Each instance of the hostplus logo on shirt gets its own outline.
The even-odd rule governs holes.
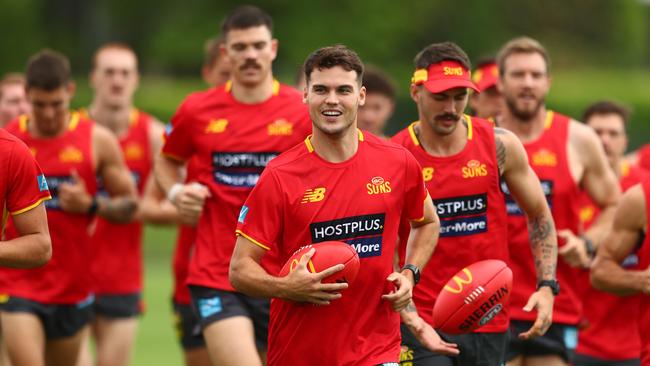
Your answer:
[[[257,182],[263,170],[272,159],[279,155],[277,152],[224,152],[214,151],[212,154],[212,163],[214,180],[219,184],[235,187],[246,188],[252,188]]]
[[[382,252],[382,243],[385,218],[385,213],[374,214],[342,218],[328,221],[314,223],[310,224],[310,230],[312,243],[334,240],[344,241],[352,246],[357,252],[360,258],[380,256]]]
[[[441,220],[440,237],[447,237],[471,235],[486,232],[488,229],[487,210],[488,206],[487,193],[481,194],[438,199],[434,200],[438,216]]]

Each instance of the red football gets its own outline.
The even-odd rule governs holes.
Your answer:
[[[356,277],[360,266],[359,256],[353,247],[346,243],[338,241],[326,241],[324,242],[307,245],[300,248],[289,258],[283,267],[280,272],[280,276],[284,276],[293,271],[304,254],[306,254],[311,248],[315,248],[315,253],[308,263],[307,267],[310,272],[316,273],[338,264],[345,264],[344,269],[322,280],[321,283],[328,283],[343,282],[352,283]]]
[[[496,316],[503,308],[507,304],[512,287],[512,272],[502,260],[484,260],[475,263],[461,270],[449,280],[440,292],[433,309],[433,317],[435,328],[450,334],[461,334],[468,333],[486,324]]]

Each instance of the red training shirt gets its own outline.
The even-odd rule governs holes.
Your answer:
[[[586,321],[586,328],[580,330],[576,352],[582,354],[597,358],[609,360],[623,360],[639,358],[640,350],[640,341],[638,332],[630,326],[630,320],[637,317],[640,298],[638,295],[628,296],[617,296],[596,289],[591,286],[589,276],[589,270],[584,270],[581,277],[582,296],[584,300],[584,317]],[[583,192],[580,198],[580,217],[586,231],[600,213],[599,207],[595,205],[586,192]],[[624,192],[634,185],[642,181],[644,173],[640,168],[631,166],[624,161],[621,169],[619,181],[621,189]],[[638,248],[623,261],[622,266],[627,269],[637,269],[639,260],[637,253]],[[625,342],[612,342],[613,339],[625,339]]]
[[[14,216],[28,211],[36,207],[42,202],[51,198],[45,177],[42,172],[40,167],[25,144],[13,135],[0,127],[0,205],[3,211],[0,227],[0,240],[4,240],[4,231],[5,225],[10,215]]]
[[[321,158],[314,150],[309,139],[273,160],[265,171],[243,207],[239,218],[238,233],[269,251],[264,258],[270,260],[269,273],[276,274],[293,252],[304,245],[330,240],[341,240],[355,247],[360,257],[361,265],[356,280],[342,293],[343,297],[326,306],[297,304],[279,299],[272,299],[270,317],[268,359],[268,365],[375,365],[380,363],[397,362],[400,349],[399,314],[393,311],[390,303],[381,299],[392,287],[385,278],[392,272],[399,222],[401,217],[417,220],[423,218],[423,203],[427,195],[420,167],[412,155],[402,147],[382,140],[370,134],[359,131],[358,150],[354,156],[342,163],[331,163]]]
[[[543,134],[535,141],[524,144],[529,160],[530,165],[537,175],[540,181],[554,220],[556,230],[568,229],[578,234],[580,226],[578,202],[580,191],[573,179],[569,167],[567,156],[568,135],[570,119],[565,116],[548,110]],[[506,205],[508,213],[508,232],[511,260],[509,264],[513,272],[513,292],[511,296],[511,318],[524,321],[535,321],[536,311],[524,312],[523,308],[531,294],[536,291],[537,279],[528,233],[526,217],[509,193],[507,186],[502,182],[502,189],[506,194]],[[579,270],[569,266],[562,258],[558,256],[557,265],[557,277],[561,287],[560,294],[555,297],[553,312],[553,322],[566,324],[577,325],[582,315],[582,303],[580,296],[578,280]]]
[[[244,104],[236,100],[230,92],[230,83],[202,92],[192,94],[181,105],[172,120],[172,129],[168,134],[162,152],[167,156],[186,161],[196,156],[197,170],[196,181],[207,186],[212,196],[206,200],[203,212],[198,224],[195,249],[191,259],[187,283],[224,290],[234,291],[228,279],[229,264],[235,241],[236,220],[242,205],[268,162],[282,152],[302,141],[311,129],[307,107],[303,104],[301,94],[296,90],[274,81],[274,94],[264,102],[256,104]]]
[[[71,181],[71,173],[74,169],[84,181],[87,192],[93,196],[96,192],[96,179],[92,148],[92,133],[94,122],[83,118],[76,112],[71,112],[67,130],[54,138],[35,138],[28,132],[28,120],[26,116],[12,122],[5,128],[25,142],[31,150],[46,176],[47,183],[53,198],[45,202],[49,229],[52,242],[52,258],[45,266],[34,269],[3,269],[0,275],[3,279],[3,291],[11,296],[20,297],[46,304],[76,304],[88,298],[92,292],[90,274],[91,250],[88,230],[92,219],[92,215],[67,213],[62,210],[57,196],[59,187],[62,183]],[[8,230],[7,234],[15,236],[15,232]]]
[[[424,320],[433,325],[432,310],[438,295],[448,280],[460,270],[478,261],[488,259],[498,259],[508,262],[507,221],[504,197],[499,185],[500,180],[497,160],[493,125],[486,120],[465,116],[467,123],[467,142],[463,150],[453,156],[443,157],[432,156],[422,148],[415,132],[415,126],[421,122],[416,122],[393,137],[392,141],[404,146],[412,153],[423,169],[423,176],[436,208],[441,222],[440,237],[434,252],[427,266],[423,269],[420,282],[413,292],[413,299],[419,314]],[[486,325],[480,328],[475,332],[505,332],[508,327],[508,311],[507,307]],[[406,239],[410,230],[410,225],[401,225],[400,236],[400,262],[404,261]]]
[[[137,293],[142,290],[142,248],[143,224],[139,221],[123,224],[113,223],[98,217],[96,229],[92,237],[94,244],[92,271],[94,286],[94,290],[97,295],[108,294],[128,294]],[[131,114],[129,127],[125,135],[118,137],[125,162],[133,178],[140,195],[142,195],[153,165],[150,140],[150,126],[154,119],[147,113],[134,109]],[[102,188],[99,195],[108,195]]]

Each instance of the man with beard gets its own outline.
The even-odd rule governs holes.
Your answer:
[[[299,92],[274,80],[271,68],[277,53],[278,40],[272,38],[272,18],[255,6],[243,6],[234,10],[225,20],[222,26],[224,56],[231,62],[232,72],[231,81],[221,86],[193,94],[186,98],[172,119],[172,125],[163,148],[163,155],[157,159],[155,170],[156,178],[171,202],[176,205],[185,223],[198,223],[196,240],[187,278],[194,308],[198,314],[212,363],[216,365],[261,365],[266,347],[269,303],[267,299],[254,298],[235,291],[228,278],[229,261],[235,244],[234,233],[238,212],[268,162],[280,153],[303,141],[309,132],[309,115]],[[188,161],[196,166],[195,182],[183,183],[182,169]]]
[[[582,305],[579,295],[578,280],[579,267],[583,266],[588,240],[598,246],[620,194],[620,190],[613,173],[607,164],[607,160],[597,136],[591,128],[558,113],[545,109],[545,98],[550,87],[549,62],[546,50],[536,41],[525,36],[511,40],[503,46],[497,57],[500,75],[498,85],[507,105],[497,120],[498,125],[511,131],[521,140],[528,155],[531,167],[539,177],[561,239],[559,244],[558,281],[562,288],[561,292],[558,283],[552,283],[556,297],[553,314],[553,324],[544,336],[526,340],[522,330],[529,329],[537,315],[525,307],[529,293],[541,285],[533,275],[535,265],[529,249],[528,230],[524,213],[513,200],[506,185],[501,185],[506,195],[508,214],[508,233],[511,259],[510,264],[514,276],[511,303],[511,340],[507,358],[509,365],[564,365],[568,363],[577,342],[577,325],[582,315]],[[582,187],[601,211],[600,218],[580,237],[568,236],[565,230],[580,233],[578,199]]]
[[[435,245],[439,226],[432,202],[425,189],[420,167],[407,150],[359,130],[356,123],[358,107],[364,103],[365,91],[362,86],[363,66],[357,54],[342,45],[318,49],[308,57],[304,67],[307,85],[304,95],[313,124],[313,134],[300,144],[272,161],[242,208],[237,229],[238,239],[231,263],[230,278],[235,287],[254,296],[273,297],[269,335],[269,365],[396,365],[400,347],[399,312],[410,302],[412,288],[418,281],[419,271],[427,262]],[[276,277],[278,270],[297,249],[304,245],[337,239],[358,248],[361,264],[355,282],[343,283],[321,283],[322,279],[344,268],[341,263],[315,274],[306,268],[314,252],[313,248],[301,259],[295,270],[283,277]],[[408,242],[406,264],[400,272],[392,269],[400,218],[409,219],[412,229]]]
[[[463,335],[440,334],[445,341],[457,344],[458,350],[449,344],[442,342],[432,328],[433,319],[431,310],[446,281],[461,269],[481,260],[492,259],[508,261],[507,224],[506,207],[503,194],[498,186],[500,181],[506,182],[526,214],[529,226],[532,254],[536,261],[535,272],[539,282],[554,280],[557,251],[556,236],[551,215],[537,178],[528,165],[526,153],[517,137],[485,120],[462,114],[467,105],[469,89],[477,90],[469,76],[470,62],[464,51],[453,42],[430,44],[415,57],[415,71],[411,86],[411,96],[418,108],[419,120],[393,137],[393,141],[406,147],[422,165],[424,178],[441,221],[440,239],[426,271],[422,275],[421,283],[414,289],[413,302],[402,314],[403,363],[422,366],[471,365],[499,365],[503,363],[508,337],[508,310],[507,306],[489,323],[472,333]],[[536,322],[526,333],[526,338],[542,335],[550,325],[553,303],[553,296],[550,287],[542,286],[536,290],[530,290],[527,308],[538,310]],[[409,229],[407,225],[401,225],[400,238],[408,238]],[[400,245],[400,258],[405,258],[404,243]],[[447,357],[440,353],[454,354],[459,352],[458,357]]]

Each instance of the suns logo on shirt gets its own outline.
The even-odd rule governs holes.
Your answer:
[[[83,156],[82,151],[72,146],[68,146],[59,152],[59,160],[63,163],[79,163],[83,161]]]
[[[488,172],[487,173],[487,168],[485,164],[483,164],[477,160],[471,160],[465,165],[467,166],[461,168],[462,177],[466,179],[478,177],[482,177],[487,176]]]
[[[557,158],[556,154],[550,151],[545,149],[541,149],[532,155],[532,165],[539,166],[553,167],[557,166]]]
[[[212,119],[214,120],[210,120],[209,124],[207,125],[205,129],[205,133],[211,134],[215,134],[222,133],[224,132],[228,124],[228,120],[224,119]]]
[[[434,169],[433,167],[425,167],[422,169],[423,177],[424,181],[427,182],[432,180],[433,179]]]
[[[322,187],[318,187],[320,188],[308,189],[306,190],[301,201],[301,203],[310,203],[322,201],[325,197],[325,193],[326,189]]]
[[[267,125],[267,132],[269,136],[289,136],[293,134],[293,124],[284,119],[279,119]]]
[[[372,178],[370,183],[366,184],[367,191],[368,195],[373,195],[389,193],[391,192],[391,187],[389,181],[385,181],[383,177],[377,176]]]
[[[140,144],[134,142],[127,144],[127,145],[124,150],[125,159],[130,161],[135,160],[140,160],[144,157],[144,153],[143,149]]]

